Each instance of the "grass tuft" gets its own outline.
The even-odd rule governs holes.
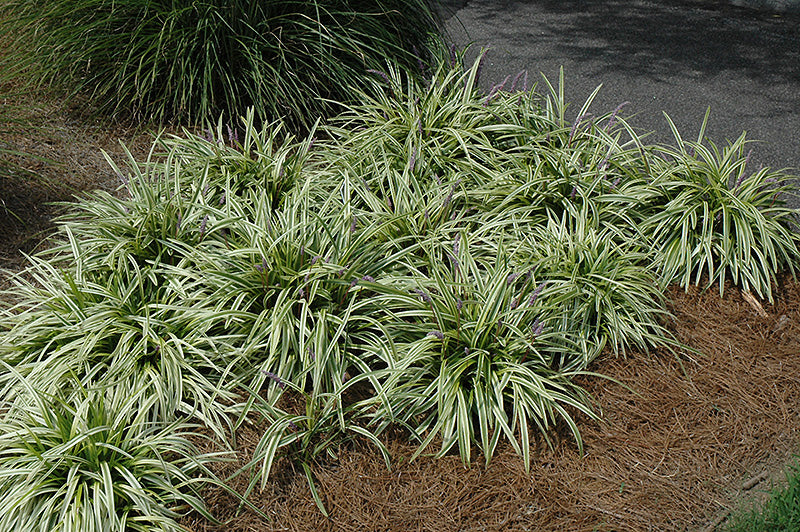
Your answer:
[[[387,56],[409,71],[417,71],[429,60],[428,43],[439,30],[439,20],[427,0],[350,2],[343,0],[233,1],[59,0],[43,4],[30,0],[11,0],[0,7],[0,29],[14,39],[0,68],[5,76],[23,79],[39,85],[54,85],[87,97],[103,113],[149,121],[180,121],[200,124],[223,111],[230,118],[243,114],[248,105],[256,108],[260,120],[271,121],[282,117],[296,126],[310,128],[320,114],[328,114],[337,107],[331,102],[349,100],[350,86],[360,86],[368,68],[380,68]]]

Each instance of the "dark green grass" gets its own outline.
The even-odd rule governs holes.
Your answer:
[[[754,509],[735,513],[724,530],[728,532],[795,532],[800,530],[800,463],[794,462],[786,473],[788,483],[785,487],[772,490],[770,499],[762,505]]]
[[[147,121],[202,122],[221,113],[235,117],[242,115],[247,106],[254,106],[263,120],[270,121],[282,117],[296,126],[310,126],[319,115],[334,110],[333,100],[349,100],[352,86],[360,85],[369,68],[382,68],[387,58],[412,72],[423,68],[429,38],[438,31],[438,19],[427,0],[381,0],[359,1],[333,0],[201,0],[57,0],[44,3],[31,0],[10,0],[0,7],[0,33],[12,37],[5,59],[0,62],[0,77],[18,78],[36,85],[55,85],[74,94],[85,93],[100,112]]]

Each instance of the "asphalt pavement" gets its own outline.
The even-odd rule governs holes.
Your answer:
[[[760,141],[752,145],[751,164],[788,169],[795,175],[800,174],[800,14],[776,13],[737,7],[720,0],[450,0],[444,2],[446,26],[450,39],[460,46],[471,44],[470,57],[475,57],[481,48],[488,47],[480,82],[487,87],[527,68],[533,80],[543,74],[555,84],[561,66],[565,72],[565,94],[573,117],[598,84],[603,86],[590,111],[597,115],[612,110],[625,101],[624,113],[639,132],[652,132],[648,142],[675,143],[663,112],[669,113],[684,138],[695,139],[707,109],[711,110],[706,136],[720,146],[746,132],[748,139]]]

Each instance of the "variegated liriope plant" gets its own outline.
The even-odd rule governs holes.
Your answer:
[[[659,275],[664,283],[675,282],[686,288],[691,284],[709,287],[716,283],[721,293],[727,280],[772,302],[777,273],[785,270],[794,274],[800,255],[797,244],[797,211],[787,206],[787,198],[796,195],[796,178],[785,172],[762,167],[751,169],[744,134],[721,149],[713,143],[704,143],[703,138],[708,118],[707,113],[696,141],[685,141],[668,116],[677,146],[659,148],[657,157],[651,158],[654,188],[658,189],[657,209],[642,222],[642,230],[647,233],[656,251]]]
[[[129,174],[119,173],[124,185],[117,196],[99,191],[80,199],[72,213],[59,220],[61,236],[47,251],[31,258],[30,267],[12,279],[13,288],[5,296],[14,304],[4,309],[0,359],[7,371],[0,372],[0,397],[3,419],[17,436],[9,436],[0,476],[11,479],[43,453],[52,455],[53,464],[75,452],[76,469],[64,464],[69,490],[81,490],[71,504],[60,505],[47,497],[64,499],[50,465],[28,470],[32,495],[42,485],[33,506],[13,502],[3,511],[23,530],[39,530],[37,522],[59,524],[53,530],[124,530],[159,526],[166,530],[178,529],[174,518],[189,509],[203,510],[192,486],[212,481],[194,447],[177,435],[190,423],[212,433],[224,445],[229,439],[243,400],[242,391],[261,370],[260,359],[248,359],[250,334],[236,308],[216,305],[215,286],[205,274],[213,256],[242,245],[243,217],[254,187],[263,187],[259,197],[273,210],[288,190],[310,143],[285,138],[277,142],[275,129],[255,130],[252,113],[244,121],[248,133],[235,148],[222,141],[222,126],[208,139],[192,136],[160,140],[158,146],[163,153],[142,164],[131,161]],[[101,458],[83,468],[86,460],[109,449],[111,461],[144,452],[144,464],[130,463],[135,472],[108,475],[95,467],[107,467]],[[88,409],[106,397],[116,397],[108,412]],[[154,460],[166,469],[132,485],[140,474],[149,476]],[[37,445],[15,439],[28,431]],[[169,453],[149,446],[171,447],[179,454]],[[14,445],[28,450],[21,462],[11,458],[24,452]],[[83,439],[101,449],[86,451]],[[93,501],[98,489],[105,490],[95,506]],[[46,441],[38,435],[59,431]],[[150,501],[148,493],[164,490]],[[122,501],[117,489],[131,500]],[[248,178],[259,184],[248,187]]]
[[[6,413],[42,394],[79,404],[85,390],[137,389],[134,402],[143,419],[157,427],[191,420],[206,425],[223,443],[240,424],[264,423],[267,428],[242,474],[252,473],[248,492],[267,482],[276,460],[283,456],[302,466],[320,510],[325,511],[311,467],[352,437],[369,440],[391,461],[380,435],[390,427],[401,428],[420,444],[416,456],[437,445],[439,456],[456,449],[467,464],[476,445],[488,462],[502,441],[511,445],[529,464],[531,437],[563,423],[581,446],[577,414],[596,418],[590,399],[574,382],[599,355],[676,346],[666,327],[662,288],[676,277],[668,242],[676,227],[688,235],[699,227],[664,218],[692,188],[679,182],[691,178],[712,188],[690,196],[692,201],[721,197],[766,220],[739,249],[724,219],[738,219],[723,205],[719,222],[700,226],[714,239],[723,234],[726,245],[699,247],[714,259],[738,256],[739,283],[756,259],[762,281],[797,261],[796,237],[790,230],[791,215],[766,171],[746,176],[739,143],[716,159],[732,196],[701,173],[711,167],[703,144],[682,144],[675,151],[644,145],[616,110],[592,116],[594,92],[570,122],[561,80],[542,94],[528,88],[524,72],[483,92],[478,87],[480,61],[465,69],[459,54],[453,54],[423,83],[390,68],[374,72],[374,85],[336,121],[314,127],[310,135],[296,140],[277,124],[256,128],[251,113],[236,134],[219,125],[206,136],[187,135],[162,140],[151,162],[131,165],[122,197],[99,193],[81,201],[75,214],[62,220],[63,243],[32,259],[31,269],[16,280],[18,306],[6,311],[0,358],[14,370],[0,380]],[[686,268],[696,273],[702,254],[690,252]]]

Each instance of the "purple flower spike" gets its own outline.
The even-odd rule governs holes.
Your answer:
[[[542,333],[544,329],[544,325],[540,322],[538,318],[536,318],[533,323],[531,327],[531,331],[534,338],[538,336]]]
[[[619,111],[626,105],[630,104],[630,102],[626,101],[620,104],[614,109],[605,128],[606,133],[616,122],[616,117]]]
[[[372,69],[368,69],[367,72],[373,74],[380,76],[384,81],[386,84],[391,86],[390,80],[388,76],[385,72],[378,70]]]
[[[457,300],[456,305],[457,311],[461,311],[463,307],[463,302],[460,298],[458,299]]]
[[[518,82],[523,75],[526,71],[524,70],[522,71],[521,71],[513,78],[511,86],[509,90],[510,92],[514,92]]]
[[[477,69],[476,74],[475,80],[477,84],[477,82],[480,78],[481,74],[484,64],[485,58],[488,52],[488,47],[481,55]]]
[[[445,251],[445,254],[450,262],[454,272],[458,272],[459,268],[459,262],[457,258],[449,253],[449,252]]]
[[[450,203],[456,189],[460,184],[460,179],[459,179],[451,186],[450,190],[443,203],[443,207],[446,208]]]
[[[444,335],[441,331],[435,330],[431,331],[426,335],[429,337],[434,337],[440,340],[444,340]]]
[[[509,285],[513,283],[521,275],[517,273],[512,273],[508,275],[506,280]]]
[[[373,283],[375,282],[375,278],[369,275],[364,275],[361,280],[367,282]]]
[[[236,129],[231,127],[230,125],[226,125],[227,129],[228,137],[229,142],[234,143],[238,143],[238,133]]]
[[[510,75],[507,75],[504,79],[502,83],[500,83],[498,87],[498,91],[503,91],[505,87],[505,86],[511,78]]]
[[[429,295],[423,291],[419,289],[414,289],[413,292],[420,296],[424,302],[429,303],[433,302],[432,301]]]
[[[528,303],[529,306],[533,305],[536,300],[544,288],[547,282],[548,281],[543,281],[534,291],[531,296]]]
[[[207,223],[209,216],[205,215],[201,223],[200,228],[200,235],[201,239],[204,235],[206,230]]]
[[[450,63],[451,67],[455,67],[457,62],[456,45],[452,44],[450,48]]]
[[[285,388],[285,384],[279,376],[269,371],[263,370],[262,369],[262,373],[263,373],[276,384],[279,388],[283,389]]]
[[[415,165],[416,160],[417,150],[418,149],[414,148],[410,156],[409,165],[409,172],[413,172]]]
[[[572,126],[568,142],[568,145],[570,145],[576,133],[581,122],[586,118],[590,117],[592,115],[589,113],[582,115],[576,119]]]
[[[734,190],[738,189],[746,178],[746,176],[743,172],[742,175],[738,178],[736,183],[734,187]]]
[[[489,93],[484,101],[482,105],[483,107],[487,107],[489,103],[496,95],[499,91],[500,87],[499,85],[496,85],[491,88]]]

